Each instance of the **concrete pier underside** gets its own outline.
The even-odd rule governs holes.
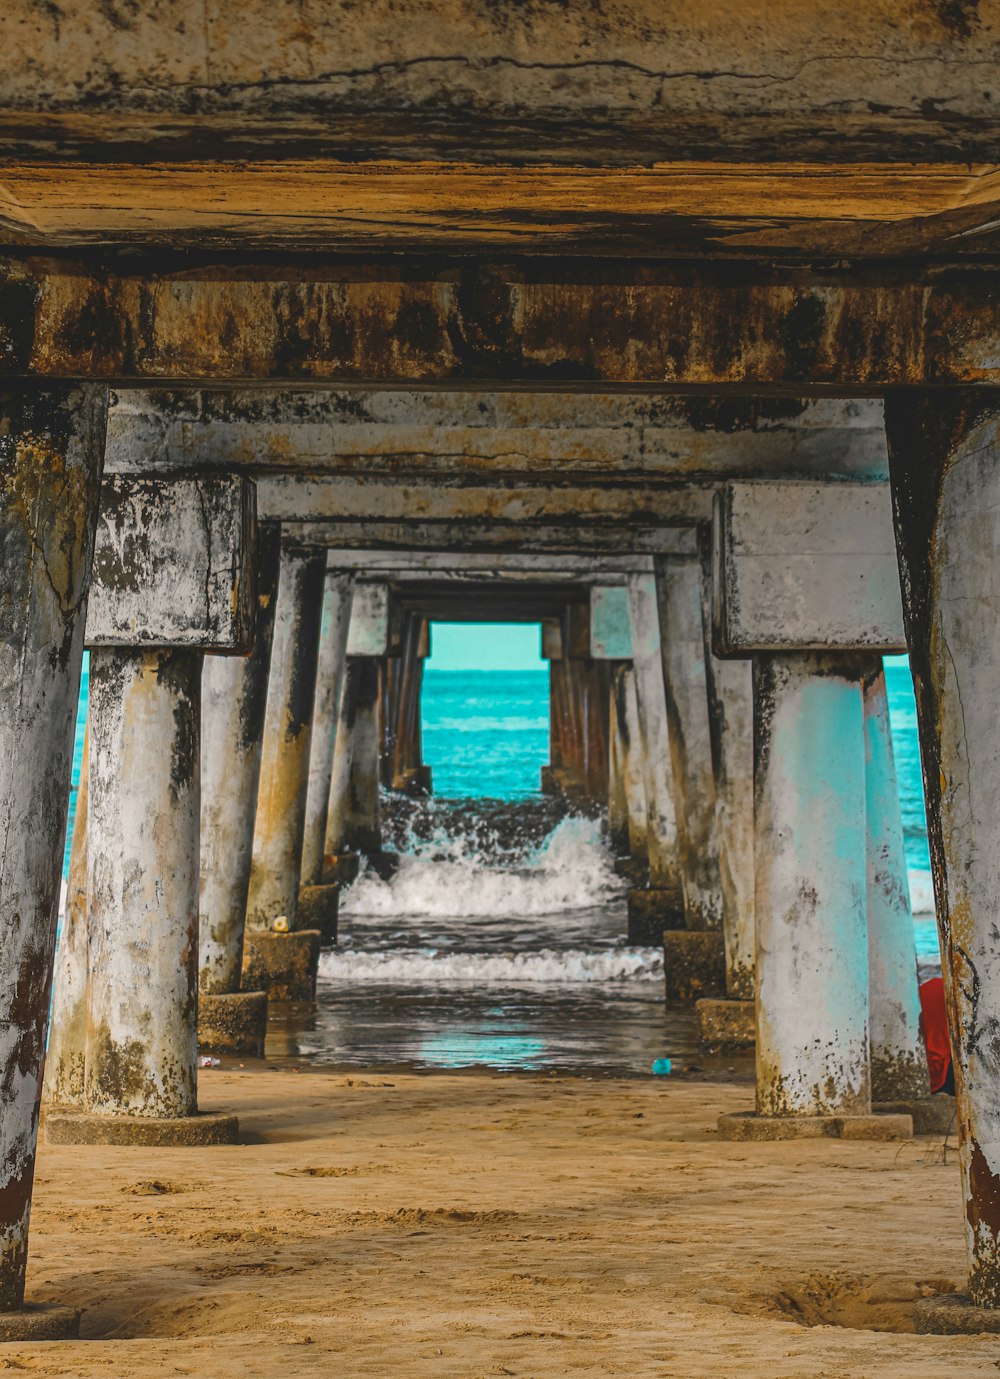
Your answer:
[[[955,1080],[970,1297],[927,1304],[927,1329],[990,1329],[1000,1308],[1000,1049],[993,837],[1000,786],[992,707],[1000,665],[994,487],[1000,435],[1000,9],[995,2],[827,5],[708,0],[695,17],[651,0],[574,7],[435,0],[405,15],[386,0],[303,8],[184,0],[169,14],[89,0],[68,8],[8,0],[0,25],[0,449],[0,738],[0,1336],[38,1317],[21,1307],[83,623],[94,651],[86,833],[76,838],[47,1087],[50,1141],[130,1134],[226,1137],[197,1115],[197,985],[220,1001],[311,998],[320,943],[335,939],[337,902],[359,857],[389,875],[382,835],[383,790],[427,790],[418,723],[423,630],[432,618],[540,621],[550,636],[550,788],[574,808],[609,817],[619,870],[630,878],[629,939],[664,947],[671,997],[722,996],[741,1009],[709,1012],[745,1044],[748,1003],[755,1002],[756,1112],[724,1104],[730,1136],[905,1134],[908,1112],[871,1110],[926,1100],[906,867],[879,656],[906,648],[912,656]],[[603,648],[588,618],[595,590],[611,591],[629,647]]]

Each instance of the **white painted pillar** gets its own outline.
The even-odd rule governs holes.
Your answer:
[[[325,551],[291,549],[282,553],[266,712],[246,920],[248,928],[268,930],[276,918],[284,916],[293,930],[296,926],[308,779],[311,729],[326,562]]]
[[[3,596],[0,600],[0,835],[5,841],[0,853],[0,1311],[9,1312],[23,1306],[29,1219],[81,663],[86,597],[96,524],[107,405],[106,388],[15,385],[0,402],[3,442],[0,470],[0,547],[3,569]]]
[[[74,817],[65,906],[55,961],[51,1022],[45,1067],[44,1102],[55,1105],[79,1105],[83,1103],[86,1041],[88,961],[87,940],[87,833],[89,754],[89,730],[85,735]]]
[[[883,667],[880,659],[867,668],[863,683],[866,764],[867,880],[869,955],[871,1075],[873,1102],[890,1102],[929,1095],[928,1067],[920,1029],[920,1015],[914,930],[910,902],[902,822]]]
[[[325,836],[339,712],[347,659],[347,644],[353,600],[354,578],[350,573],[328,570],[326,574],[312,727],[302,862],[302,882],[306,885],[322,884]]]
[[[697,930],[721,928],[723,908],[716,827],[716,797],[713,771],[705,661],[705,632],[703,623],[701,566],[696,556],[656,559],[656,583],[661,635],[661,650],[676,808],[678,851],[684,894],[686,928]]]
[[[653,575],[629,576],[629,596],[634,672],[646,795],[647,839],[650,887],[660,889],[679,888],[678,839],[660,641],[660,633],[655,582]]]
[[[95,1114],[166,1118],[193,1116],[197,1108],[196,1040],[200,785],[200,685],[202,654],[196,651],[93,648],[90,661],[89,870],[89,973],[85,1104]]]
[[[268,523],[259,527],[257,545],[257,614],[252,648],[248,656],[206,655],[202,673],[202,769],[199,979],[200,990],[213,995],[239,992],[246,914],[280,560],[280,524]]]
[[[997,699],[1000,682],[1000,391],[937,389],[886,396],[886,425],[910,660],[915,685],[937,916],[954,1060],[960,1164],[970,1268],[969,1291],[974,1305],[1000,1308],[1000,836],[1000,735],[997,730]]]
[[[754,660],[755,792],[755,860],[757,935],[757,1112],[764,1116],[862,1114],[870,1111],[864,734],[862,697],[857,660],[831,654],[762,655]]]

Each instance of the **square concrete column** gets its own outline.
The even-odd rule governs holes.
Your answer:
[[[205,658],[202,673],[202,768],[198,1026],[200,1047],[208,1051],[259,1056],[263,1053],[267,1019],[267,993],[241,992],[247,905],[280,560],[280,524],[266,523],[259,528],[257,545],[256,622],[251,649],[245,657],[210,655]]]
[[[247,909],[247,930],[269,930],[280,919],[293,931],[296,927],[310,759],[311,732],[326,565],[326,551],[288,548],[282,552],[272,650]]]
[[[199,987],[203,994],[219,995],[239,992],[248,893],[280,560],[280,525],[271,523],[260,526],[257,550],[257,614],[252,648],[246,657],[206,656],[202,674],[202,764]]]
[[[867,769],[862,680],[874,656],[900,648],[903,636],[899,583],[894,557],[888,488],[883,484],[814,484],[800,481],[729,484],[717,498],[714,538],[713,639],[723,656],[753,656],[757,1117],[721,1117],[720,1130],[730,1138],[772,1138],[805,1133],[884,1138],[912,1135],[912,1112],[901,1107],[889,1115],[871,1116],[869,1021],[869,787],[876,773]]]
[[[870,997],[870,1033],[872,1098],[874,1103],[895,1103],[930,1096],[928,1068],[921,1031],[915,939],[910,900],[903,830],[884,671],[880,657],[865,667],[863,689],[866,770],[867,889]]]
[[[722,902],[716,826],[716,797],[713,773],[705,662],[701,567],[697,556],[659,557],[655,563],[664,680],[677,817],[678,850],[684,894],[686,927],[693,930],[722,929]]]
[[[939,934],[954,1059],[960,1165],[969,1261],[969,1305],[981,1309],[977,1315],[951,1319],[952,1328],[996,1330],[1000,1322],[1000,880],[1000,737],[997,730],[997,699],[1000,682],[1000,394],[995,389],[889,394],[886,405],[886,425],[908,640],[916,697]],[[948,1317],[940,1317],[927,1329],[949,1329]]]
[[[629,898],[629,935],[635,941],[658,942],[664,930],[684,928],[683,896],[678,853],[678,840],[674,789],[660,641],[660,629],[655,580],[652,574],[629,576],[629,603],[632,649],[643,767],[645,779],[649,884],[645,890],[633,888]]]
[[[83,1104],[87,1021],[88,947],[88,888],[87,835],[89,764],[89,729],[85,729],[83,750],[74,817],[64,915],[55,960],[51,1019],[46,1061],[43,1100],[50,1105],[79,1105]]]
[[[323,882],[324,845],[338,720],[347,662],[347,646],[354,592],[354,576],[349,573],[328,568],[325,579],[312,728],[302,862],[302,883],[308,886],[317,886]]]
[[[0,600],[0,830],[5,841],[0,857],[0,1336],[3,1340],[52,1338],[74,1332],[79,1313],[56,1307],[23,1310],[29,1222],[81,662],[86,602],[97,517],[107,404],[105,388],[21,385],[0,391],[0,546],[3,562],[3,596]]]
[[[862,697],[857,662],[830,654],[804,653],[754,659],[755,789],[755,907],[757,919],[757,1113],[766,1117],[856,1115],[870,1112],[864,731]]]
[[[200,823],[200,718],[202,658],[204,649],[244,651],[252,633],[255,524],[253,489],[240,479],[157,481],[116,477],[103,484],[87,635],[91,645],[87,836],[88,970],[83,1110],[51,1111],[46,1120],[47,1139],[55,1143],[183,1144],[231,1142],[238,1132],[235,1116],[198,1114],[196,1058]]]

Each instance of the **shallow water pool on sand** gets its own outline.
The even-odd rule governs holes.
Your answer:
[[[671,1058],[674,1072],[740,1070],[748,1060],[703,1058],[696,1048],[693,1012],[664,1007],[662,952],[626,944],[625,885],[615,874],[597,821],[572,817],[552,824],[551,807],[541,802],[501,808],[437,802],[411,814],[402,829],[400,869],[390,883],[365,874],[344,898],[339,944],[322,956],[316,1007],[285,1011],[269,1025],[268,1058],[291,1056],[330,1066],[388,1066],[421,1069],[491,1068],[502,1071],[580,1070],[594,1075],[649,1074],[654,1059]]]

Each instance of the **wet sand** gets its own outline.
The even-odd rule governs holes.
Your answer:
[[[666,1080],[593,1080],[569,1076],[276,1072],[250,1070],[203,1073],[203,1107],[238,1111],[248,1144],[200,1150],[42,1149],[36,1186],[29,1295],[84,1308],[81,1342],[0,1346],[0,1370],[109,1379],[189,1374],[212,1379],[379,1376],[412,1379],[575,1376],[797,1379],[937,1379],[998,1374],[998,1338],[936,1338],[908,1334],[914,1297],[960,1284],[964,1268],[957,1167],[938,1139],[901,1145],[806,1141],[790,1144],[724,1145],[713,1131],[717,1111],[750,1107],[749,1088]]]

